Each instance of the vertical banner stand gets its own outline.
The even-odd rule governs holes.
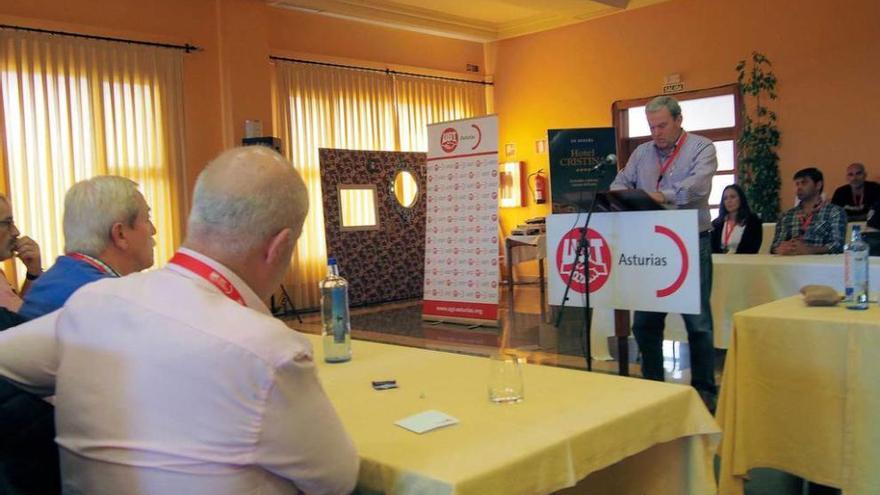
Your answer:
[[[498,136],[497,115],[428,125],[426,245],[423,319],[473,325],[498,326],[499,278],[498,254],[500,238],[498,234]]]

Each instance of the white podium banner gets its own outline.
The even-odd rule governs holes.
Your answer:
[[[700,312],[700,281],[698,223],[696,210],[598,213],[591,217],[587,238],[589,262],[590,307],[606,308],[696,314]],[[549,269],[549,300],[551,305],[560,305],[572,270],[586,214],[550,215],[547,219],[547,253]],[[585,302],[586,279],[581,261],[574,269],[566,306],[584,307]]]
[[[499,269],[498,264],[498,142],[497,115],[428,125],[426,243],[423,318],[429,319],[497,324],[498,290]]]

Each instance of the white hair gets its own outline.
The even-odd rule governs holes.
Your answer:
[[[646,106],[646,113],[652,113],[658,111],[664,108],[668,109],[670,114],[673,119],[678,118],[681,114],[681,109],[677,100],[670,96],[662,96],[654,97]]]
[[[113,175],[104,175],[77,182],[73,185],[64,197],[64,252],[76,252],[98,257],[110,242],[110,230],[116,222],[123,222],[133,227],[140,210],[138,199],[142,197],[136,181]]]
[[[201,172],[195,184],[192,207],[188,223],[187,237],[219,244],[224,251],[233,255],[244,255],[285,228],[292,228],[295,240],[299,235],[308,207],[307,191],[304,182],[293,166],[278,153],[262,146],[250,146],[231,149],[218,156]]]

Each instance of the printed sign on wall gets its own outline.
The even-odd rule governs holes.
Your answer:
[[[436,320],[474,322],[497,325],[498,287],[499,272],[498,261],[498,147],[497,116],[485,117],[428,125],[429,147],[427,162],[427,201],[425,271],[423,318]]]
[[[572,214],[552,215],[547,218],[547,249],[549,265],[549,296],[551,305],[561,305],[566,285],[570,285],[567,306],[584,306],[586,290],[589,286],[590,306],[596,308],[623,309],[693,314],[700,313],[700,291],[698,222],[696,210],[600,213],[592,215],[585,242],[589,258],[589,270],[585,275],[581,256],[575,263],[585,215]]]

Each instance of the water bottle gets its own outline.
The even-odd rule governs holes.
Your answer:
[[[351,346],[348,292],[348,283],[344,278],[340,277],[335,258],[330,257],[328,261],[328,276],[319,283],[321,295],[322,327],[322,336],[325,361],[329,363],[337,363],[349,361],[351,357]]]
[[[868,308],[869,282],[869,246],[861,239],[861,230],[860,226],[854,226],[850,243],[844,248],[845,266],[845,299],[848,309],[863,310]]]

